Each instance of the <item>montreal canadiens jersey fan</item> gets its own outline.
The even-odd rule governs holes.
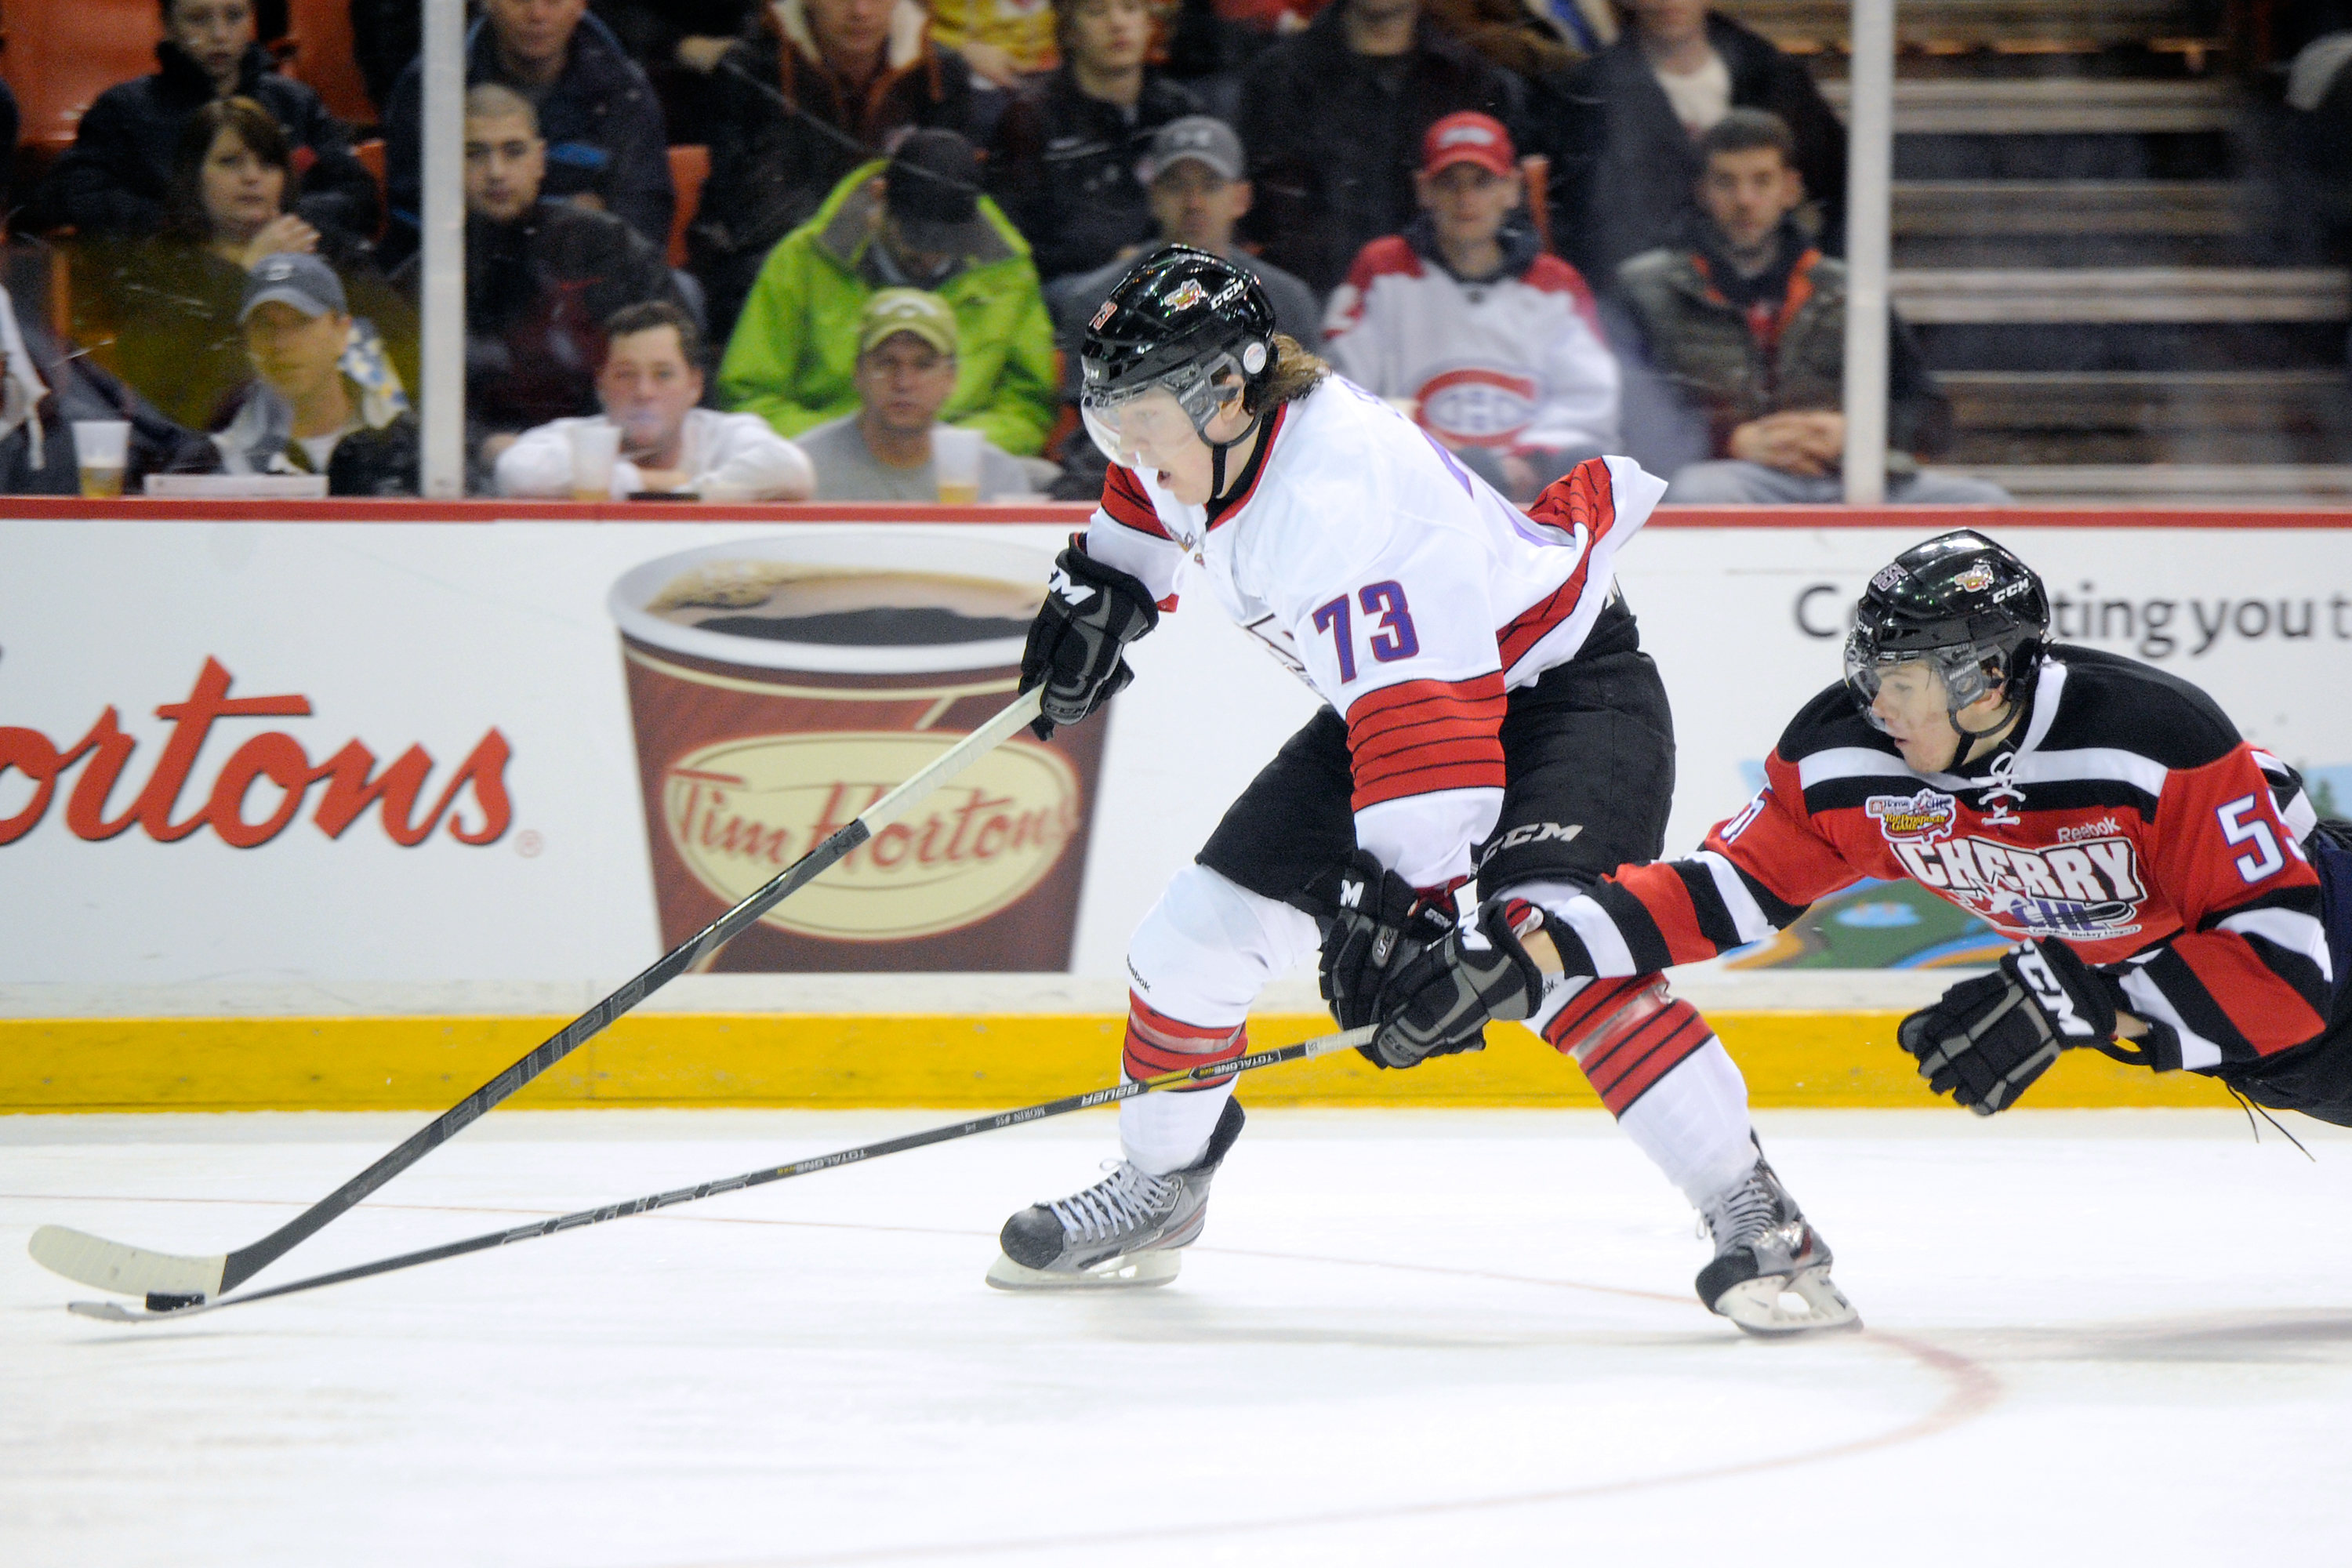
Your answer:
[[[2017,940],[2059,939],[2119,980],[2122,1007],[2172,1027],[2179,1058],[2153,1063],[2160,1069],[2210,1069],[2270,1055],[2320,1034],[2328,1016],[2331,977],[2319,880],[2300,845],[2316,820],[2292,771],[2248,743],[2201,690],[2115,654],[2063,646],[2049,650],[2021,737],[1957,773],[1916,773],[1839,686],[1818,695],[1791,723],[1767,765],[1768,784],[1742,812],[1717,826],[1696,858],[1626,869],[1562,911],[1570,930],[1552,929],[1563,950],[1580,942],[1596,973],[1620,976],[1698,960],[1792,923],[1810,903],[1864,877],[1912,879]]]
[[[1499,733],[1507,693],[1574,657],[1613,590],[1613,558],[1656,506],[1665,484],[1625,458],[1589,459],[1523,515],[1388,405],[1337,374],[1303,398],[1273,409],[1251,472],[1215,510],[1178,501],[1153,475],[1113,466],[1085,539],[1088,554],[1138,578],[1170,609],[1188,576],[1348,721],[1358,842],[1417,888],[1467,879],[1472,846],[1492,829],[1501,805],[1505,766]]]

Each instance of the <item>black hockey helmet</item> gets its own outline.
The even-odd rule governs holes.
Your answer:
[[[1274,369],[1276,316],[1265,288],[1255,276],[1218,255],[1181,246],[1167,246],[1141,259],[1127,272],[1089,321],[1081,345],[1081,411],[1096,441],[1116,463],[1127,461],[1117,411],[1155,391],[1168,392],[1205,442],[1205,426],[1224,404],[1262,385]],[[1217,377],[1229,371],[1240,384],[1216,385]]]
[[[1860,600],[1845,651],[1845,683],[1860,709],[1877,725],[1872,708],[1885,668],[1918,660],[1932,662],[1942,677],[1954,727],[1965,735],[1957,714],[2004,682],[2012,706],[2028,700],[2047,644],[2051,605],[2041,578],[2011,552],[1975,531],[1962,530],[1940,535],[1906,551],[1875,574]]]

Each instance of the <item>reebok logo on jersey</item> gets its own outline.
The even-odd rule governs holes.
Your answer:
[[[1958,816],[1956,798],[1930,789],[1923,789],[1911,796],[1873,795],[1864,802],[1864,814],[1878,822],[1884,837],[1892,843],[1900,839],[1928,840],[1948,837]]]
[[[2096,941],[2137,932],[2137,910],[2147,891],[2138,873],[2136,846],[2126,837],[2101,838],[2038,851],[1971,836],[1934,843],[1919,838],[1893,841],[1890,846],[1906,871],[1921,884],[2007,932]]]
[[[2067,991],[2049,967],[2045,957],[2036,950],[2019,954],[2016,968],[2043,1011],[2063,1035],[2080,1038],[2094,1035],[2094,1027],[2079,1016]]]

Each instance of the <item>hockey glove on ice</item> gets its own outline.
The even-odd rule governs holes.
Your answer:
[[[1040,739],[1049,739],[1056,726],[1076,724],[1133,679],[1122,657],[1124,646],[1154,628],[1160,613],[1147,587],[1135,577],[1096,561],[1075,544],[1060,552],[1042,605],[1029,633],[1022,661],[1020,691],[1043,685],[1042,715],[1032,726]]]
[[[1451,898],[1425,900],[1408,883],[1368,852],[1359,849],[1329,877],[1337,911],[1323,942],[1320,967],[1320,992],[1343,1030],[1376,1022],[1378,995],[1386,978],[1455,928]]]
[[[2116,1008],[2102,979],[2061,941],[2026,943],[2003,957],[1996,973],[1951,986],[1936,1005],[1905,1017],[1897,1030],[1901,1045],[1919,1060],[1919,1071],[1935,1093],[1948,1094],[1980,1116],[2004,1110],[2068,1047],[2105,1047],[2116,1028]]]
[[[1458,928],[1396,970],[1379,998],[1380,1030],[1370,1046],[1358,1047],[1370,1059],[1385,1068],[1410,1068],[1431,1056],[1484,1048],[1483,1026],[1490,1020],[1518,1020],[1532,1015],[1542,997],[1545,977],[1521,940],[1541,927],[1542,911],[1521,900],[1497,897],[1480,906],[1475,931]]]

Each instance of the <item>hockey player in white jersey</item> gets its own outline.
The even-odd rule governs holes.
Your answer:
[[[1024,658],[1024,687],[1043,685],[1043,727],[1078,722],[1132,678],[1120,654],[1184,594],[1206,595],[1315,690],[1327,705],[1278,751],[1145,919],[1128,950],[1132,992],[1121,1066],[1131,1079],[1244,1056],[1246,1011],[1264,985],[1320,946],[1323,989],[1343,1027],[1374,1021],[1383,984],[1424,949],[1500,953],[1456,918],[1456,890],[1475,877],[1484,900],[1510,889],[1546,907],[1662,848],[1675,767],[1666,696],[1612,577],[1614,556],[1651,513],[1665,485],[1622,457],[1587,460],[1520,514],[1411,422],[1280,334],[1261,287],[1222,258],[1171,247],[1137,264],[1092,320],[1082,349],[1084,421],[1111,463],[1099,508],[1060,560]],[[1744,1082],[1706,1026],[1653,974],[1640,987],[1552,985],[1521,975],[1515,994],[1542,998],[1527,1024],[1580,1063],[1625,1129],[1706,1217],[1718,1254],[1700,1278],[1703,1301],[1755,1332],[1780,1332],[1854,1321],[1828,1279],[1830,1254],[1764,1164],[1748,1131]],[[1012,1215],[989,1281],[1009,1289],[1155,1284],[1174,1277],[1180,1249],[1201,1235],[1211,1182],[1244,1121],[1228,1079],[1121,1104],[1121,1160],[1094,1186]],[[1412,1068],[1428,1054],[1403,1044],[1370,1056],[1384,1068]],[[1446,966],[1475,985],[1478,963]]]

